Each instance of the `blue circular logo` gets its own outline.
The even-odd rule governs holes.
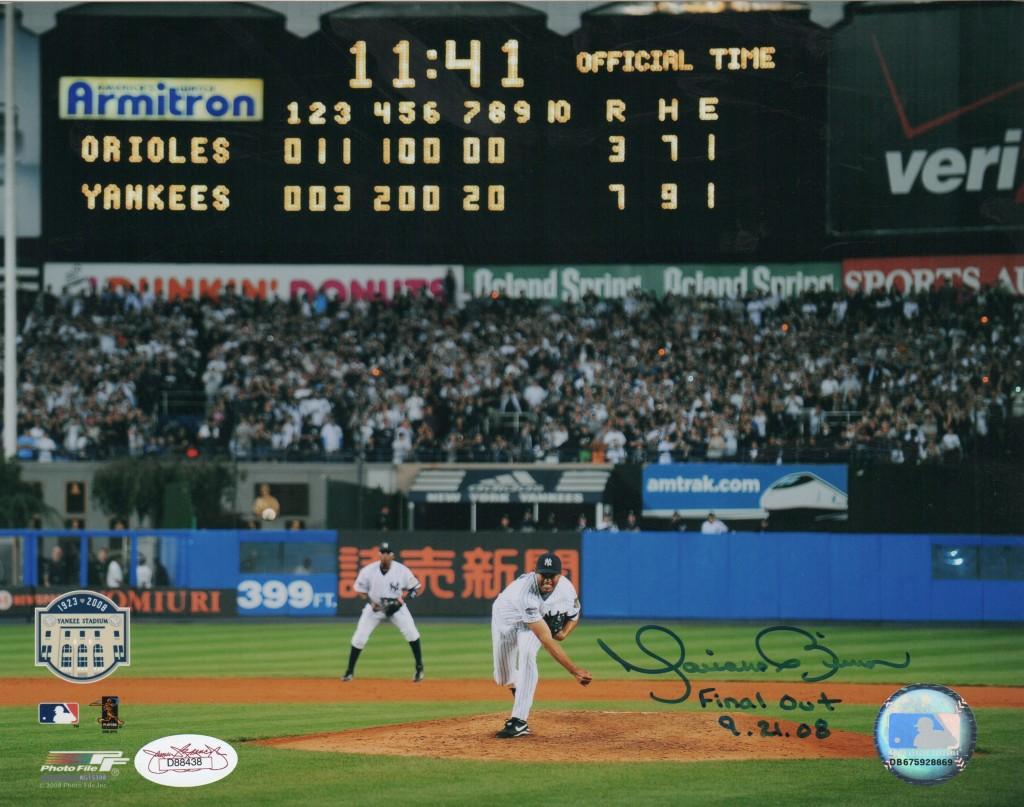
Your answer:
[[[885,701],[876,719],[874,735],[876,747],[885,767],[902,780],[916,784],[939,784],[953,778],[965,768],[975,749],[977,733],[975,718],[968,704],[953,690],[942,686],[926,684],[914,684],[899,690]]]

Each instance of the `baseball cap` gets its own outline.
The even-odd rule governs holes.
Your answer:
[[[535,571],[541,574],[560,574],[562,571],[562,565],[559,557],[555,553],[549,552],[540,556],[537,560]]]
[[[382,553],[394,553],[394,550],[388,541],[382,541],[379,546],[379,551]]]

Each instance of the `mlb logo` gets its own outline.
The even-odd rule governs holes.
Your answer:
[[[79,725],[79,703],[39,703],[38,708],[38,723],[43,724],[60,724]]]
[[[891,713],[889,717],[889,743],[892,749],[941,750],[956,748],[959,742],[960,728],[960,716],[954,713]]]

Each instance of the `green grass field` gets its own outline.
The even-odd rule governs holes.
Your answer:
[[[126,726],[114,737],[85,722],[79,729],[37,725],[35,706],[0,707],[0,804],[25,805],[60,803],[117,805],[182,804],[272,805],[283,804],[510,804],[783,804],[1018,805],[1024,802],[1024,709],[975,708],[979,748],[964,774],[935,788],[905,784],[888,773],[877,760],[661,763],[637,761],[618,764],[524,764],[305,752],[248,745],[246,740],[505,711],[509,704],[497,688],[494,702],[311,703],[307,704],[123,705]],[[114,694],[121,677],[269,676],[323,678],[325,689],[333,688],[346,660],[353,622],[175,623],[136,622],[133,626],[132,665],[117,671],[102,687]],[[840,669],[832,682],[902,684],[922,681],[950,686],[983,685],[1024,686],[1024,634],[1019,627],[800,624],[825,636],[821,641],[843,659],[894,659],[912,653],[908,669]],[[162,788],[143,779],[129,766],[103,789],[40,789],[39,768],[49,750],[121,749],[130,756],[151,738],[185,732],[213,735],[234,745],[240,765],[228,779],[197,789]],[[421,620],[424,654],[430,679],[490,679],[490,634],[486,622]],[[584,622],[566,644],[568,652],[599,679],[648,679],[669,696],[678,693],[678,678],[627,673],[598,647],[598,638],[641,667],[656,664],[637,649],[633,636],[641,623]],[[688,661],[730,660],[756,659],[753,640],[764,624],[664,623],[685,641]],[[396,678],[395,686],[410,687],[411,655],[398,633],[386,626],[377,632],[359,662],[359,678]],[[0,688],[15,678],[49,678],[50,672],[32,666],[32,625],[0,624]],[[536,703],[534,709],[695,710],[695,704],[665,705],[642,701]],[[842,705],[829,718],[829,726],[870,735],[879,706]],[[797,680],[796,672],[694,675],[690,679]],[[679,650],[668,637],[648,635],[648,649],[667,659],[678,660]],[[567,676],[543,651],[540,659],[542,679]]]

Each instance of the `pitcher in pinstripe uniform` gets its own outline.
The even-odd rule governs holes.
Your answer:
[[[536,569],[521,576],[506,587],[494,602],[492,609],[492,638],[495,681],[498,685],[511,688],[514,698],[512,715],[496,736],[500,738],[512,738],[530,734],[527,721],[538,682],[537,653],[542,645],[583,687],[593,680],[588,671],[575,665],[559,644],[576,628],[580,614],[580,606],[575,588],[569,580],[561,576],[562,564],[556,553],[546,553],[538,558]],[[566,613],[569,617],[561,631],[554,636],[543,616],[548,613]]]

